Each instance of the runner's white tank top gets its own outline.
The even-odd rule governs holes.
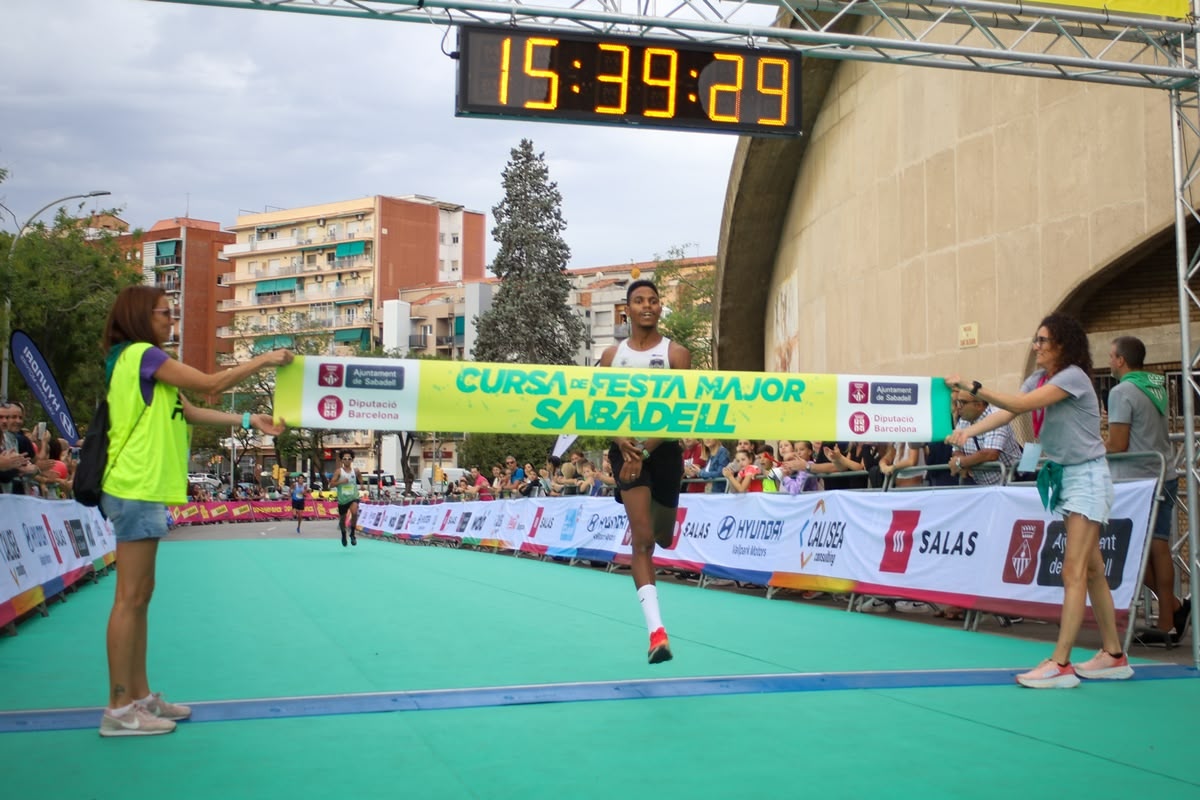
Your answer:
[[[670,369],[669,356],[669,349],[671,341],[664,336],[658,343],[648,350],[642,351],[635,350],[628,346],[628,340],[623,340],[619,343],[614,357],[612,366],[617,367]]]

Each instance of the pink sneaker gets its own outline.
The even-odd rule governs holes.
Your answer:
[[[1089,679],[1123,680],[1132,677],[1133,671],[1128,662],[1127,656],[1123,654],[1119,659],[1101,649],[1094,657],[1077,665],[1074,669],[1079,676]]]
[[[139,701],[138,705],[157,718],[168,720],[180,720],[187,719],[191,714],[191,708],[187,706],[168,702],[163,699],[160,693],[153,693],[148,701],[143,703]]]
[[[1060,665],[1052,659],[1046,659],[1033,669],[1017,675],[1016,680],[1020,685],[1030,688],[1075,688],[1080,682],[1073,667],[1069,664],[1065,666]]]
[[[176,722],[154,716],[147,709],[135,704],[133,708],[118,716],[112,713],[112,709],[105,709],[99,729],[99,736],[106,737],[142,736],[168,734],[176,729]]]

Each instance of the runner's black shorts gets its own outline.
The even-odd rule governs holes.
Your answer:
[[[351,507],[360,501],[356,499],[344,504],[338,502],[338,508],[339,516],[344,517]]]
[[[673,439],[660,443],[651,453],[651,457],[643,462],[642,469],[637,479],[627,484],[621,482],[619,475],[624,462],[620,448],[614,445],[610,448],[608,455],[617,484],[615,495],[617,501],[622,503],[621,490],[645,485],[650,488],[651,496],[659,505],[677,509],[683,475],[683,457],[682,450],[678,442]]]
[[[292,499],[292,509],[296,511],[301,511],[305,510],[305,500],[302,499],[298,500]]]

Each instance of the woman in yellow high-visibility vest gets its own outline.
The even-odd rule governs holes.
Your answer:
[[[132,736],[171,733],[177,720],[189,717],[189,707],[168,702],[150,688],[146,667],[148,607],[155,587],[155,566],[159,540],[168,533],[166,506],[187,502],[188,424],[199,423],[224,426],[239,424],[274,436],[284,429],[267,414],[236,414],[193,406],[180,390],[215,396],[262,369],[287,364],[293,359],[289,350],[275,350],[214,374],[205,373],[172,358],[158,346],[169,339],[173,322],[170,302],[164,291],[153,286],[141,285],[123,289],[110,312],[105,329],[107,393],[110,420],[107,464],[102,484],[101,509],[112,524],[116,538],[117,585],[107,630],[107,647],[110,697],[98,731],[103,736]]]

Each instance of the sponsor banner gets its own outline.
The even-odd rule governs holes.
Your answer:
[[[799,558],[798,543],[802,520],[800,509],[810,507],[813,501],[806,497],[765,493],[725,495],[694,495],[677,512],[672,558],[721,567],[745,573],[773,573],[778,565],[796,563]]]
[[[1191,14],[1191,5],[1185,0],[1057,0],[1054,4],[1038,4],[1042,5],[1063,5],[1100,10],[1117,14],[1133,14],[1185,19]]]
[[[96,562],[109,563],[116,543],[110,524],[101,516],[98,509],[88,508],[72,501],[52,500],[14,495],[0,495],[0,624],[4,624],[42,602],[46,596],[52,595],[71,585],[95,566]]]
[[[80,443],[80,438],[72,415],[57,381],[33,340],[23,331],[17,330],[12,333],[10,338],[13,363],[21,374],[32,392],[41,405],[60,436],[73,445]]]
[[[979,487],[966,489],[893,492],[827,492],[803,494],[682,495],[670,546],[655,548],[655,564],[779,587],[879,594],[1053,618],[1061,603],[1065,530],[1061,517],[1044,512],[1033,487]],[[632,537],[623,507],[610,498],[568,497],[385,508],[384,533],[397,517],[402,534],[466,539],[509,550],[629,563]],[[1137,587],[1137,574],[1146,540],[1154,481],[1117,483],[1113,515],[1100,540],[1108,580],[1117,608],[1129,608]],[[370,528],[379,517],[373,510],[359,517]]]
[[[522,545],[523,550],[540,553],[552,551],[554,555],[571,556],[575,551],[574,541],[583,497],[567,497],[565,498],[538,498],[534,500],[536,508]]]
[[[275,415],[291,426],[333,429],[432,430],[534,434],[734,438],[774,438],[783,434],[819,440],[922,441],[940,440],[950,433],[950,393],[940,378],[666,370],[508,364],[398,359],[375,359],[299,356],[277,371],[274,403]]]
[[[195,502],[166,507],[176,525],[199,524],[214,522],[249,522],[273,519],[293,519],[290,499],[277,501],[215,501],[199,503]],[[303,519],[332,519],[337,517],[337,501],[316,501],[311,499],[306,502]]]

